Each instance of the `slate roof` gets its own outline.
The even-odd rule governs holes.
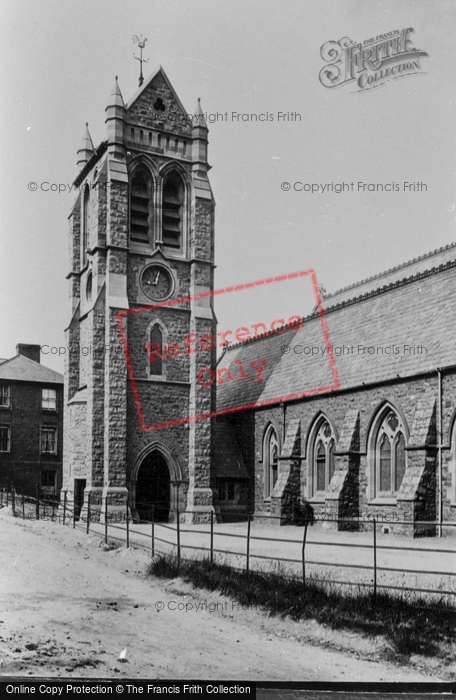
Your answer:
[[[16,356],[0,364],[0,380],[4,380],[32,382],[51,384],[63,384],[64,380],[62,375],[46,367],[35,361],[20,355]]]
[[[410,277],[423,272],[441,264],[445,263],[456,258],[456,242],[419,257],[359,282],[336,291],[334,293],[325,295],[325,305],[333,305],[375,290],[384,285],[393,283],[406,277]]]
[[[233,410],[237,407],[266,404],[330,390],[356,388],[365,384],[387,382],[399,377],[405,378],[456,364],[456,245],[452,245],[329,296],[322,301],[337,374],[333,374],[320,316],[316,313],[306,319],[302,330],[288,330],[280,335],[270,335],[229,348],[219,361],[218,368],[229,367],[233,381],[226,382],[226,373],[222,374],[223,383],[217,385],[217,410]],[[251,363],[265,360],[264,381],[254,381],[258,374]],[[236,379],[240,374],[240,361],[245,373],[252,375],[247,379]]]

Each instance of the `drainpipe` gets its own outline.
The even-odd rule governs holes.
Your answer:
[[[442,527],[443,517],[443,486],[442,463],[442,379],[441,370],[437,369],[438,381],[438,455],[438,529],[438,536],[443,537]]]

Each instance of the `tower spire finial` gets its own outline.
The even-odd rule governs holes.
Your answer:
[[[133,54],[134,58],[140,62],[140,70],[139,83],[139,87],[141,87],[144,81],[143,73],[142,70],[142,66],[143,62],[148,62],[149,59],[143,59],[142,51],[145,47],[145,43],[147,40],[147,38],[144,38],[133,35],[132,39],[135,44],[137,44],[140,50],[140,58]]]

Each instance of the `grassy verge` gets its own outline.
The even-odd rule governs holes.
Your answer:
[[[359,632],[372,637],[383,636],[388,642],[392,652],[408,657],[412,654],[421,654],[427,656],[445,656],[455,640],[456,609],[444,601],[431,602],[417,596],[400,597],[379,592],[374,600],[373,594],[361,589],[354,593],[343,592],[334,585],[325,585],[309,580],[304,587],[302,581],[286,577],[279,573],[248,572],[236,570],[225,564],[211,564],[209,560],[182,560],[179,567],[175,557],[161,556],[151,563],[149,573],[157,577],[168,578],[180,577],[196,587],[219,592],[236,600],[243,605],[260,606],[272,615],[287,616],[296,621],[312,619],[333,629],[343,629]]]

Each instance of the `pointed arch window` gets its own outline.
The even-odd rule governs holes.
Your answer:
[[[330,424],[327,420],[323,420],[315,434],[311,459],[312,466],[311,491],[311,495],[315,497],[323,496],[327,490],[335,470],[335,459],[334,455],[335,445],[335,437],[334,432]]]
[[[456,504],[456,421],[453,424],[451,444],[452,448],[452,456],[449,463],[449,470],[450,482],[449,489],[447,492],[451,504],[454,505]]]
[[[149,365],[149,372],[150,376],[163,376],[163,360],[161,356],[163,347],[163,334],[158,322],[152,326],[150,333],[150,344],[152,352],[149,357],[152,360]]]
[[[181,248],[183,225],[183,211],[184,189],[183,183],[181,178],[176,172],[172,172],[165,178],[163,186],[163,206],[162,229],[162,237],[164,245],[172,248]]]
[[[279,446],[277,435],[277,433],[271,424],[265,433],[263,449],[264,463],[264,494],[265,498],[269,498],[272,494],[274,488],[278,477],[278,468]]]
[[[152,178],[150,173],[144,166],[135,171],[131,181],[130,202],[130,237],[132,241],[143,243],[149,243],[149,232],[151,228],[153,219],[153,196]]]
[[[91,215],[90,208],[90,193],[89,184],[85,182],[83,201],[83,211],[82,230],[81,253],[81,267],[84,267],[87,262],[87,249],[89,244],[90,228]]]
[[[402,421],[396,411],[388,410],[379,427],[375,447],[375,472],[374,476],[375,496],[380,498],[395,496],[400,489],[406,468],[405,431]]]

